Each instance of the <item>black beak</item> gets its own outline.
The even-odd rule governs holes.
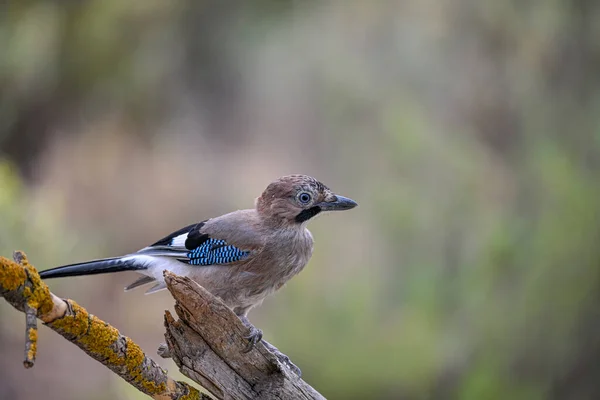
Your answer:
[[[356,202],[349,198],[343,197],[345,196],[336,195],[333,201],[324,201],[318,204],[322,211],[339,211],[352,209],[358,205]]]

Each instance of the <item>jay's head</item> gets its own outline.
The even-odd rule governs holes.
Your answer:
[[[301,225],[313,217],[324,211],[337,211],[346,210],[356,207],[357,203],[350,199],[336,194],[323,184],[310,176],[302,175],[288,175],[280,178],[269,185],[257,200],[256,207],[260,215],[269,219],[273,219],[282,224],[289,225]]]

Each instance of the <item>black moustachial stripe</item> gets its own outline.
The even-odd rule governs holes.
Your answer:
[[[322,211],[320,207],[319,206],[316,206],[306,209],[301,212],[295,217],[295,221],[298,223],[302,223],[306,221],[320,213]]]

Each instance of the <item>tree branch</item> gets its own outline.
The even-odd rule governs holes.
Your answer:
[[[164,272],[167,286],[176,301],[175,308],[179,320],[175,320],[169,311],[165,312],[166,344],[159,348],[159,355],[173,359],[182,373],[201,385],[217,399],[324,399],[320,394],[296,375],[260,342],[249,352],[244,352],[248,342],[246,338],[249,332],[236,315],[218,299],[190,279]],[[0,295],[18,310],[26,313],[25,367],[29,368],[34,365],[37,346],[37,318],[41,319],[46,325],[79,347],[90,356],[100,362],[142,392],[156,399],[209,399],[207,395],[185,383],[173,380],[129,338],[120,334],[118,330],[88,312],[72,300],[60,298],[51,293],[33,266],[29,264],[23,252],[15,252],[13,261],[0,256]]]
[[[256,344],[250,352],[243,351],[247,348],[249,330],[227,306],[199,285],[188,278],[165,272],[165,283],[176,301],[175,310],[180,320],[175,321],[169,312],[165,314],[166,337],[171,356],[183,373],[191,379],[199,383],[218,398],[249,399],[325,399],[320,394],[295,374],[267,349],[262,341]]]
[[[129,338],[120,334],[118,330],[88,312],[72,300],[59,298],[50,292],[47,286],[40,278],[34,267],[29,264],[24,254],[20,252],[15,252],[15,262],[0,256],[0,294],[15,308],[26,313],[26,353],[24,363],[26,367],[33,367],[37,345],[37,328],[34,316],[40,319],[49,327],[79,347],[90,356],[103,364],[142,392],[156,399],[201,399],[203,395],[196,389],[185,383],[173,380]]]

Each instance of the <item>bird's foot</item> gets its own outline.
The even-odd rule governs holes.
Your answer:
[[[245,336],[246,339],[248,339],[248,344],[244,350],[242,352],[246,353],[252,350],[256,344],[260,342],[262,338],[263,334],[262,330],[259,329],[255,327],[251,327],[249,335]]]
[[[242,316],[240,318],[242,322],[249,330],[249,334],[243,338],[248,339],[248,344],[242,352],[246,353],[252,350],[256,344],[260,342],[262,338],[263,334],[262,330],[259,329],[252,325],[246,317]]]
[[[303,376],[302,375],[301,369],[292,362],[288,356],[282,353],[274,346],[267,342],[263,340],[263,343],[267,349],[275,355],[279,361],[286,366],[295,374],[299,377]]]

